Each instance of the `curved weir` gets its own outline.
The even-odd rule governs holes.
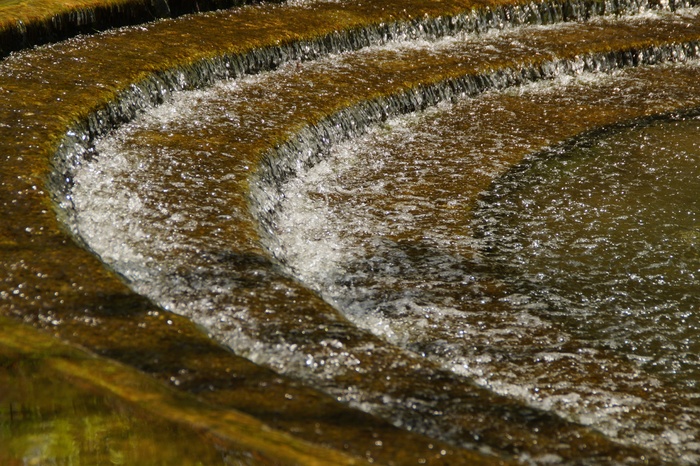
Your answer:
[[[537,295],[538,290],[509,280],[518,275],[490,256],[493,246],[473,234],[492,237],[487,206],[471,214],[481,192],[525,157],[599,127],[700,107],[696,63],[700,26],[695,8],[665,9],[633,16],[590,18],[598,14],[645,11],[650,5],[583,3],[475,7],[457,2],[435,7],[403,2],[401,8],[386,1],[363,7],[349,2],[300,2],[200,15],[70,41],[5,59],[0,70],[8,123],[0,127],[10,163],[3,176],[4,210],[14,222],[2,226],[3,270],[2,312],[147,373],[176,389],[148,412],[171,422],[207,426],[224,450],[255,462],[433,464],[566,463],[692,463],[697,461],[697,407],[692,376],[679,378],[648,368],[647,357],[580,333]],[[70,238],[57,226],[40,180],[47,180]],[[93,382],[142,410],[134,395],[102,382],[98,372]],[[232,414],[222,423],[199,402]],[[67,63],[75,63],[74,78],[60,79]],[[173,92],[212,84],[224,78],[233,78],[202,91]],[[676,360],[692,366],[692,347]],[[396,120],[397,116],[438,106],[433,110]],[[35,73],[31,68],[50,56],[50,63]],[[117,60],[98,60],[117,51],[125,56]],[[54,121],[45,118],[58,110],[66,112]]]
[[[596,122],[614,124],[623,112],[628,117],[677,108],[669,100],[697,105],[696,63],[687,68],[674,66],[647,70],[627,70],[609,78],[588,74],[486,95],[415,117],[402,118],[333,149],[327,159],[285,184],[272,223],[276,231],[266,242],[288,269],[344,312],[356,324],[495,390],[623,439],[693,463],[698,429],[695,390],[697,378],[695,303],[694,204],[695,191],[691,181],[679,188],[661,168],[677,157],[688,165],[673,164],[693,181],[698,156],[697,119],[690,116],[681,133],[640,137],[638,160],[626,162],[620,144],[609,151],[610,169],[635,181],[605,189],[611,180],[600,157],[590,161],[591,182],[569,159],[570,151],[556,144]],[[501,182],[510,165],[524,155],[553,143],[555,147],[536,161],[571,168],[561,185],[556,185],[538,169],[523,183],[521,166]],[[681,219],[672,221],[658,212],[665,201]],[[626,256],[634,253],[647,259],[646,273]],[[659,232],[678,231],[670,238],[653,238],[651,225],[658,225]],[[557,125],[573,112],[579,121],[560,129]],[[575,141],[586,151],[596,134]],[[599,218],[609,211],[619,220],[606,223]],[[632,206],[636,202],[647,207],[644,218]],[[660,94],[653,90],[661,79],[668,84]],[[649,182],[652,176],[669,192]],[[479,124],[465,124],[479,114]],[[543,201],[526,190],[537,189]],[[504,137],[504,128],[519,128]],[[551,209],[562,202],[569,208]],[[561,93],[573,96],[562,102]],[[609,148],[606,137],[599,146]]]
[[[193,2],[178,0],[79,0],[58,3],[40,0],[32,2],[6,1],[0,4],[0,57],[5,57],[12,52],[47,43],[55,42],[82,34],[89,34],[122,26],[138,24],[158,19],[180,16],[185,14],[244,5],[251,3],[244,0],[200,0]]]

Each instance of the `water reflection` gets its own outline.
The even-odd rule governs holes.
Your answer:
[[[29,341],[37,345],[34,350],[27,350],[27,332],[14,325],[6,326],[0,320],[0,325],[5,335],[0,345],[0,463],[4,465],[42,465],[46,464],[73,465],[123,464],[174,465],[223,465],[235,460],[234,464],[268,464],[248,452],[238,452],[217,446],[217,442],[188,425],[168,422],[98,388],[95,384],[84,379],[69,376],[56,365],[56,361],[69,360],[76,356],[77,350],[70,349],[37,334],[31,335]]]

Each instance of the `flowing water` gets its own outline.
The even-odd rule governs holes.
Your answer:
[[[697,195],[698,119],[689,117],[616,129],[546,151],[509,170],[503,162],[559,136],[554,128],[563,114],[586,107],[605,112],[613,104],[615,89],[639,86],[640,97],[651,106],[657,76],[627,71],[613,78],[586,75],[556,83],[540,84],[456,104],[416,117],[402,118],[333,150],[327,159],[287,185],[276,223],[277,235],[270,239],[271,248],[288,268],[363,326],[401,346],[417,351],[495,390],[593,426],[615,437],[673,452],[691,462],[696,461],[698,428],[697,369],[697,257],[695,203]],[[498,126],[529,117],[536,120],[535,127],[505,136]],[[625,94],[616,105],[637,106],[634,95]],[[447,130],[452,142],[447,149],[441,139]],[[531,101],[536,101],[541,114],[532,115]],[[576,97],[562,101],[561,91]],[[480,115],[480,124],[470,124],[474,115]]]
[[[399,42],[307,62],[291,62],[272,72],[221,83],[207,90],[179,94],[93,144],[72,170],[72,188],[63,202],[74,233],[135,289],[168,310],[192,319],[240,355],[309,384],[354,407],[386,419],[397,426],[488,455],[538,462],[662,462],[692,464],[700,460],[700,416],[697,396],[696,225],[695,212],[698,120],[685,110],[700,107],[698,63],[651,63],[684,60],[698,48],[648,48],[629,59],[648,66],[620,69],[605,53],[617,38],[640,41],[697,24],[696,9],[563,25],[523,27],[428,41]],[[400,117],[385,111],[373,121],[362,107],[347,120],[330,120],[330,129],[323,130],[322,110],[342,112],[396,84],[481,72],[484,94],[459,89],[460,81],[433,82],[424,93],[452,97],[422,112]],[[257,167],[260,147],[277,145],[283,166]],[[319,112],[320,143],[295,118]],[[545,57],[536,74],[527,64],[533,56]],[[409,92],[403,108],[424,108]],[[278,144],[280,127],[293,139],[291,145]],[[518,72],[488,75],[495,64]],[[655,114],[671,115],[657,124],[644,119]],[[553,78],[530,84],[528,76]],[[251,208],[260,224],[248,219]],[[591,128],[612,128],[588,134]]]

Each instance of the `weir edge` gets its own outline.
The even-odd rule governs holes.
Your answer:
[[[88,159],[92,156],[94,140],[111,130],[134,119],[142,110],[162,104],[172,93],[209,87],[216,82],[273,70],[287,62],[312,60],[334,53],[359,50],[368,46],[385,44],[392,41],[423,39],[432,40],[459,33],[481,33],[494,29],[532,24],[546,25],[569,21],[581,21],[597,16],[616,15],[654,9],[674,10],[692,6],[700,2],[692,0],[662,4],[649,0],[626,0],[602,2],[594,0],[558,0],[538,3],[516,4],[470,11],[451,16],[425,17],[407,22],[380,23],[363,28],[336,31],[323,36],[273,45],[238,54],[223,53],[155,72],[115,94],[114,98],[68,126],[59,141],[53,154],[47,185],[60,220],[66,225],[71,225],[70,191],[72,179],[71,172],[84,158]],[[463,86],[480,86],[486,89],[489,85],[476,82],[489,76],[483,75],[469,85],[458,78],[445,80],[443,84],[457,92]],[[434,84],[420,87],[410,92],[426,92],[426,107],[438,90]],[[537,79],[538,70],[532,69],[521,74],[535,73],[529,80]],[[74,238],[84,246],[78,235],[73,231]],[[290,141],[280,141],[277,146],[282,147]],[[266,165],[267,154],[260,165]],[[343,115],[327,117],[335,120]],[[402,113],[418,110],[419,106]],[[509,72],[502,70],[493,75]]]

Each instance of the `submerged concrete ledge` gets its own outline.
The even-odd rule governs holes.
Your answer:
[[[490,456],[457,449],[447,444],[400,430],[385,422],[339,404],[335,400],[241,359],[212,341],[187,319],[163,312],[145,299],[131,293],[121,280],[71,239],[55,219],[52,203],[44,187],[56,149],[70,128],[84,127],[75,121],[92,122],[93,136],[134,115],[133,111],[161,100],[170,91],[194,86],[182,78],[181,70],[194,69],[192,61],[203,63],[201,56],[215,56],[239,47],[236,37],[244,36],[251,51],[265,45],[254,22],[253,32],[241,26],[259,13],[249,10],[222,18],[216,37],[220,46],[205,31],[200,45],[191,35],[191,26],[180,22],[149,24],[143,38],[128,37],[120,46],[120,37],[111,37],[90,56],[68,43],[8,58],[2,65],[0,142],[5,158],[2,174],[2,211],[7,221],[0,228],[0,258],[3,286],[0,293],[2,314],[13,316],[99,354],[133,366],[183,390],[189,391],[226,409],[236,409],[253,414],[271,427],[294,432],[297,437],[347,451],[352,456],[368,457],[383,462],[413,463],[417,457],[432,465],[450,461],[473,464],[501,462]],[[157,83],[150,97],[132,107],[118,96],[127,95],[134,85],[152,80]],[[130,110],[111,120],[98,118],[112,103]],[[169,74],[177,84],[169,89],[156,77]],[[278,24],[261,24],[273,29],[264,31],[272,45]],[[195,18],[195,23],[211,19]],[[282,462],[296,463],[291,457]],[[156,41],[149,35],[156,31]]]
[[[359,462],[339,452],[300,441],[287,433],[271,430],[257,419],[232,410],[223,411],[188,394],[170,388],[143,374],[104,358],[98,357],[79,348],[57,341],[51,337],[0,316],[0,354],[11,354],[13,359],[30,360],[49,374],[55,374],[84,391],[86,397],[106,393],[154,417],[176,425],[181,424],[192,431],[191,435],[199,434],[211,438],[218,447],[236,454],[254,457],[261,464],[353,465]],[[13,458],[3,451],[0,456],[13,463]]]
[[[0,2],[0,58],[7,56],[11,52],[66,39],[81,34],[89,34],[113,28],[139,24],[160,19],[177,17],[186,14],[240,6],[250,3],[256,3],[255,0],[201,0],[192,2],[180,0],[81,0],[70,2],[59,2],[50,0],[30,1],[10,1]]]
[[[146,25],[143,31],[126,31],[75,46],[71,42],[13,56],[0,64],[0,145],[4,157],[0,183],[0,212],[8,222],[0,226],[0,313],[19,319],[99,354],[130,365],[223,407],[244,410],[278,429],[293,430],[298,437],[339,449],[346,447],[350,455],[363,457],[370,448],[372,457],[381,462],[409,462],[428,450],[428,443],[447,452],[422,459],[435,464],[445,461],[493,464],[500,459],[463,450],[394,428],[386,423],[338,404],[335,400],[251,364],[211,341],[189,321],[165,312],[130,291],[117,276],[75,242],[56,218],[46,181],[52,176],[50,189],[60,193],[72,166],[81,162],[73,156],[77,143],[89,158],[91,140],[137,114],[139,110],[163,101],[171,92],[210,85],[213,81],[274,68],[286,60],[305,60],[339,50],[354,49],[405,35],[434,37],[459,30],[479,30],[500,25],[511,16],[516,24],[543,18],[532,12],[546,11],[547,22],[569,18],[586,18],[602,4],[595,2],[581,3],[589,7],[576,10],[571,2],[546,4],[541,7],[522,4],[472,12],[478,5],[465,2],[444,2],[439,6],[421,6],[421,2],[376,2],[366,10],[323,4],[317,14],[300,8],[264,6]],[[423,103],[413,106],[397,101],[395,112],[379,112],[377,118],[413,110],[466,91],[458,86],[459,78],[441,81],[448,93],[433,83],[409,88],[404,97]],[[663,44],[653,39],[625,50],[606,51],[623,64],[633,64],[645,51]],[[290,134],[282,133],[259,148],[259,155],[288,142]],[[697,52],[697,38],[685,38],[687,56]],[[557,11],[583,11],[582,17],[552,14]],[[296,401],[283,409],[281,405],[290,393]],[[483,89],[493,85],[494,78],[482,77]],[[372,433],[382,436],[384,448],[378,448]],[[529,73],[511,70],[502,72],[527,78]],[[316,126],[324,132],[317,118],[303,123]],[[323,433],[316,432],[313,426],[321,424]],[[247,232],[255,241],[255,227]],[[261,394],[262,385],[274,386]],[[532,79],[548,75],[533,73]],[[244,375],[232,379],[230,372]]]

